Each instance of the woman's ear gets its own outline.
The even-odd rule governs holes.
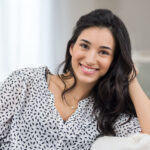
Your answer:
[[[69,51],[71,56],[72,56],[73,50],[73,48],[74,44],[71,44],[70,47]]]

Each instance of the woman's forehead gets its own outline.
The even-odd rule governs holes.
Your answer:
[[[115,41],[113,36],[111,32],[108,28],[104,27],[89,27],[91,28],[84,29],[79,36],[77,40],[79,41],[83,41],[85,40],[92,44],[95,44],[100,46],[101,45],[106,45],[112,48],[113,49],[115,45]]]

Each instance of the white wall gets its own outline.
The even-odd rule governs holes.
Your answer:
[[[67,43],[70,38],[74,27],[76,22],[79,18],[82,15],[96,8],[96,0],[58,0],[58,1],[56,0],[55,3],[54,8],[55,12],[54,17],[55,18],[53,23],[54,25],[54,43],[55,41],[54,49],[56,52],[55,66],[64,60],[65,50],[66,52],[66,47]]]
[[[149,61],[150,54],[145,53],[145,56],[141,57],[142,56],[141,51],[150,51],[149,37],[150,33],[150,15],[149,17],[150,11],[150,0],[50,0],[51,3],[47,4],[51,6],[44,6],[46,9],[42,12],[41,16],[44,18],[41,20],[43,23],[47,21],[47,23],[40,26],[43,28],[40,41],[41,43],[40,49],[43,49],[39,53],[41,63],[50,62],[52,58],[54,62],[46,65],[54,68],[50,68],[53,72],[59,63],[63,61],[65,54],[67,42],[71,36],[73,29],[74,25],[81,15],[83,15],[97,8],[105,8],[110,9],[122,19],[127,27],[129,31],[131,39],[133,49],[135,53],[137,63],[139,61],[142,65],[139,67],[142,67],[141,77],[144,81],[141,80],[143,85],[150,91],[150,85],[149,87],[150,80],[148,76],[150,74],[149,69],[150,71],[150,65],[146,65],[146,69],[143,70],[143,63],[139,59],[145,60],[146,56],[148,61],[146,63],[150,64]],[[51,21],[46,20],[48,19],[43,17],[49,13],[53,13],[50,15]],[[0,19],[2,16],[2,11],[4,8],[0,6]],[[8,56],[2,56],[0,53],[0,58],[4,59]],[[43,5],[46,4],[44,3],[49,0],[43,0]],[[53,51],[56,53],[51,56],[51,54]],[[52,34],[51,38],[49,38],[49,34]],[[0,50],[2,49],[2,45],[0,45]],[[46,52],[46,49],[49,49],[49,52]],[[47,40],[43,39],[47,36]],[[140,54],[136,53],[140,50]],[[145,78],[144,74],[148,74]],[[0,26],[1,29],[1,23]],[[3,65],[3,63],[0,64]],[[1,40],[1,35],[0,38]]]

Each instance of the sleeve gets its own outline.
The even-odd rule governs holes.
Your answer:
[[[116,133],[116,136],[119,137],[126,137],[133,134],[138,133],[140,133],[141,132],[141,128],[137,117],[132,117],[129,122],[126,123],[127,120],[128,122],[129,116],[125,114],[121,114],[118,118],[114,125],[114,129]]]
[[[2,141],[7,135],[9,131],[12,119],[14,114],[21,106],[21,102],[20,102],[22,98],[23,94],[23,79],[21,74],[19,70],[18,71],[14,71],[11,75],[7,77],[5,81],[1,84],[0,89],[0,141]]]

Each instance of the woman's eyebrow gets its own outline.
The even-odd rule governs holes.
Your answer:
[[[100,48],[105,49],[112,50],[110,47],[106,46],[100,46]]]
[[[101,49],[105,49],[112,50],[110,47],[106,46],[100,46]],[[86,43],[91,45],[91,42],[87,41],[89,40],[82,39],[80,40]]]
[[[86,43],[91,45],[91,42],[88,41],[84,39],[82,39],[80,40]]]

